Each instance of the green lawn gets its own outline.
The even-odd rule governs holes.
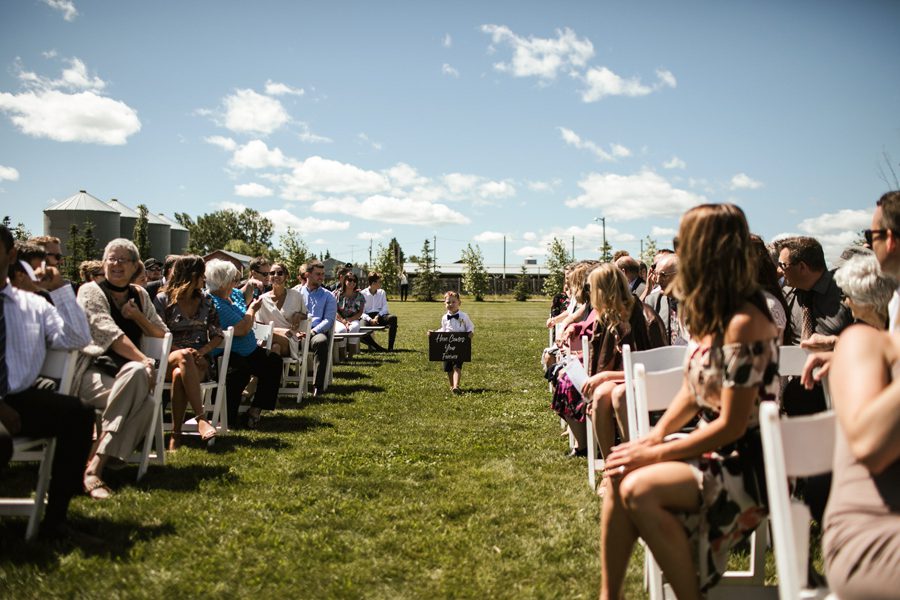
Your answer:
[[[219,439],[212,453],[190,446],[172,454],[166,468],[152,467],[141,484],[134,484],[135,467],[108,474],[116,497],[102,504],[80,496],[69,511],[77,525],[109,540],[107,550],[96,554],[71,545],[24,544],[24,520],[0,518],[0,597],[197,597],[404,598],[594,598],[599,586],[599,502],[587,487],[585,461],[564,458],[565,445],[538,365],[549,302],[464,302],[463,306],[476,324],[472,363],[464,367],[461,397],[450,395],[440,363],[428,363],[425,330],[439,326],[441,303],[390,302],[401,323],[396,354],[360,354],[349,364],[338,366],[329,395],[298,408],[288,404],[265,418],[259,431],[233,433]],[[627,597],[641,597],[641,561],[633,561]],[[0,481],[3,486],[30,480],[32,471],[17,467]]]

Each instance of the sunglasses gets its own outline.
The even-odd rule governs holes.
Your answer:
[[[285,276],[286,272],[282,270],[273,270],[269,272],[269,275],[274,276]]]
[[[270,272],[268,271],[262,272],[264,271],[255,271],[255,272],[264,277],[268,277],[270,274]]]
[[[889,230],[887,229],[867,229],[862,232],[864,236],[867,245],[870,246],[872,245],[875,234],[882,235],[886,235]]]

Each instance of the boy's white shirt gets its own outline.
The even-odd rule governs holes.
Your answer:
[[[457,333],[466,332],[474,332],[474,325],[466,313],[462,311],[458,311],[459,318],[449,319],[449,311],[443,315],[441,322],[441,327],[438,331],[447,332],[453,332]]]

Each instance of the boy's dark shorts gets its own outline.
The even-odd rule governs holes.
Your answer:
[[[443,363],[444,367],[444,371],[448,373],[452,372],[455,367],[462,370],[463,365],[463,361],[444,360]]]

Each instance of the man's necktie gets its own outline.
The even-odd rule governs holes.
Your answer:
[[[814,332],[815,328],[815,323],[811,311],[811,307],[805,304],[802,308],[802,334],[801,339],[804,340],[808,339]]]
[[[669,341],[670,345],[674,345],[680,336],[680,332],[679,323],[677,315],[677,300],[673,298],[669,298]]]
[[[5,295],[0,293],[0,398],[4,398],[7,394],[9,390],[8,369],[6,358],[6,327],[4,311],[4,303]]]

